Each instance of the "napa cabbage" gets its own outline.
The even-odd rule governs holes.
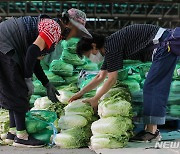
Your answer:
[[[52,71],[54,74],[62,76],[72,76],[73,74],[73,65],[66,63],[61,60],[53,60],[51,63],[49,69],[50,67],[49,71]]]
[[[88,123],[88,121],[83,116],[77,115],[65,115],[67,116],[62,116],[59,120],[58,125],[59,123],[59,128],[64,129],[68,129],[72,128],[83,127],[87,125]]]
[[[98,107],[98,115],[101,117],[105,117],[116,116],[131,117],[132,115],[132,111],[131,113],[132,109],[131,104],[125,100],[123,100],[120,98],[112,99],[114,98],[109,98],[102,100]]]
[[[58,100],[62,103],[64,104],[68,104],[69,99],[76,93],[72,93],[71,91],[62,90],[58,90],[58,91],[60,95],[61,96],[57,96]]]
[[[92,149],[96,150],[97,149],[106,149],[104,148],[112,149],[121,148],[125,146],[125,144],[126,146],[129,139],[129,135],[130,134],[126,133],[124,134],[123,135],[118,137],[114,135],[106,135],[108,134],[100,135],[95,135],[91,137],[91,145]]]
[[[86,118],[86,119],[91,120],[91,118],[94,113],[92,108],[89,104],[85,103],[83,103],[83,100],[85,99],[79,99],[75,101],[74,101],[66,106],[64,109],[65,109],[65,115],[80,115]]]
[[[42,98],[37,98],[34,104],[34,108],[31,109],[34,110],[36,109],[37,110],[47,109],[52,103],[48,98],[49,97],[40,97]]]
[[[125,100],[129,102],[131,101],[131,95],[128,90],[128,89],[121,87],[117,87],[119,88],[114,88],[110,89],[107,93],[102,96],[100,100],[102,100],[106,98],[112,97],[112,100],[114,98],[118,98],[122,100]],[[97,94],[99,92],[102,87],[102,86],[98,88],[96,92]]]
[[[98,69],[98,65],[95,63],[87,63],[81,66],[79,66],[75,69],[80,70],[84,70],[93,71],[97,71]]]
[[[76,74],[72,74],[74,75],[70,77],[64,77],[66,83],[69,84],[74,83],[78,83],[79,74],[77,72]]]
[[[121,82],[126,85],[127,85],[131,93],[138,91],[140,91],[141,90],[140,85],[136,80],[132,79],[128,79]]]
[[[63,50],[61,57],[62,60],[66,63],[78,66],[79,65],[83,65],[85,63],[84,59],[82,59],[79,57],[77,56],[79,55],[71,53],[67,50]]]
[[[57,134],[54,141],[55,141],[55,144],[61,148],[78,148],[87,146],[90,139],[91,134],[90,132],[90,128],[86,127],[82,128],[74,128],[66,130],[61,131],[61,133]]]
[[[68,52],[76,54],[74,53],[76,53],[77,43],[79,42],[79,38],[71,38],[68,40],[63,40],[61,43],[61,47],[62,45],[63,50],[68,50]]]
[[[67,86],[68,85],[62,86],[57,87],[58,91],[59,90],[71,91],[73,93],[77,93],[79,90],[77,86],[78,85],[71,83],[73,84],[70,84]]]
[[[34,95],[36,95],[45,96],[46,94],[46,89],[39,80],[37,80],[33,82],[34,86]]]
[[[0,108],[0,134],[6,134],[8,132],[9,128],[9,122],[10,124],[9,119],[9,114],[8,110],[7,110]]]
[[[44,71],[46,75],[49,80],[54,86],[58,86],[62,85],[65,81],[64,80],[61,76],[57,75],[56,75],[53,73],[49,71],[46,70]]]
[[[129,130],[132,130],[133,127],[132,120],[128,118],[122,117],[118,116],[120,117],[112,117],[102,118],[92,123],[91,129],[93,134],[94,135],[105,134],[116,135],[120,136],[122,135]]]

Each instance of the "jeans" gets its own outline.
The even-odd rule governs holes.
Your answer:
[[[153,56],[153,62],[144,85],[143,94],[143,104],[144,110],[143,108],[144,119],[144,123],[146,124],[150,124],[161,125],[165,124],[166,107],[168,100],[169,93],[173,75],[174,71],[177,61],[177,55],[173,54],[172,52],[168,52],[168,48],[166,46],[162,46],[158,48],[156,52]]]

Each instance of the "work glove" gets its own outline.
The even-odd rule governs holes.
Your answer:
[[[25,82],[27,86],[28,90],[28,96],[30,97],[34,92],[34,86],[32,80],[32,78],[25,78]]]
[[[45,85],[47,86],[45,86],[47,90],[47,95],[49,99],[50,100],[55,103],[58,102],[59,102],[59,101],[56,96],[56,95],[60,96],[59,92],[58,92],[54,86],[49,82],[49,83]]]

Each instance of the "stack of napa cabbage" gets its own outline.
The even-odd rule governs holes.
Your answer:
[[[93,118],[93,111],[92,107],[88,104],[81,102],[84,100],[81,99],[74,101],[66,106],[64,109],[65,111],[65,115],[60,118],[59,121],[59,127],[61,130],[61,132],[55,136],[55,144],[61,148],[78,148],[87,146],[90,140],[91,135],[91,131],[90,126],[92,122]]]
[[[133,126],[131,118],[132,118],[132,108],[130,102],[130,95],[126,89],[121,87],[117,88],[115,88],[111,89],[108,93],[104,95],[98,107],[98,114],[100,117],[100,119],[92,123],[91,129],[93,134],[91,138],[91,145],[92,149],[114,148],[120,148],[124,147],[127,143],[132,133]]]

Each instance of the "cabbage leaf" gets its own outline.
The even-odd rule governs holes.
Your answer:
[[[126,132],[133,129],[133,127],[132,120],[128,118],[122,117],[109,117],[105,118],[102,118],[97,121],[93,122],[91,128],[93,135],[103,134],[107,134],[120,136],[124,134]]]
[[[88,121],[83,116],[77,115],[65,115],[67,116],[62,116],[59,120],[58,125],[59,123],[59,128],[64,129],[64,130],[72,128],[83,127],[87,125],[88,123]]]

